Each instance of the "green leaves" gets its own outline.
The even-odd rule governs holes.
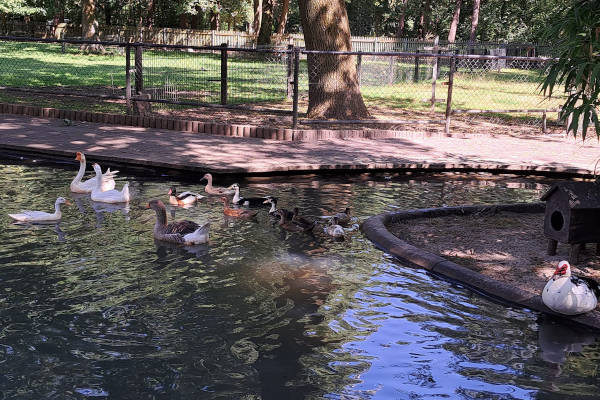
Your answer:
[[[557,22],[548,28],[545,36],[547,40],[556,42],[560,56],[558,60],[550,69],[540,89],[547,97],[551,97],[556,87],[562,85],[568,95],[561,114],[561,120],[571,120],[567,130],[576,136],[580,127],[584,140],[591,123],[600,139],[600,125],[598,117],[598,110],[600,103],[600,0],[579,0],[566,9],[555,18]]]

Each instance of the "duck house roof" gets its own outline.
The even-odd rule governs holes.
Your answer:
[[[570,208],[575,209],[593,209],[600,208],[600,184],[593,182],[562,182],[554,185],[545,193],[542,195],[540,200],[546,201],[555,194],[563,193],[567,196]]]

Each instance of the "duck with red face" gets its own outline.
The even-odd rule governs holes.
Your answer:
[[[558,313],[568,315],[575,315],[588,312],[596,308],[600,294],[600,288],[597,282],[589,278],[575,276],[571,274],[571,269],[570,264],[566,261],[561,261],[555,271],[552,277],[545,286],[542,293],[542,300],[545,305],[552,310]]]

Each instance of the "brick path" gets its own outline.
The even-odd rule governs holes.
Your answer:
[[[236,138],[143,128],[76,122],[71,126],[64,126],[62,120],[37,118],[4,114],[0,116],[0,149],[40,152],[55,155],[72,157],[76,151],[83,151],[90,159],[107,160],[125,163],[223,173],[305,171],[324,169],[373,169],[416,168],[501,169],[509,172],[523,170],[590,174],[600,154],[600,146],[595,138],[585,142],[561,136],[526,136],[522,137],[479,135],[459,135],[455,137],[428,136],[424,134],[408,134],[403,138],[369,140],[363,139],[332,140],[313,142],[288,142],[249,138]]]

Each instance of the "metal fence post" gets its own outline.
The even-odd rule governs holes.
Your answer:
[[[293,74],[294,78],[293,83],[293,121],[292,128],[295,129],[297,128],[298,120],[298,109],[299,87],[299,78],[300,56],[300,49],[295,47],[294,52],[294,70]]]
[[[225,105],[227,104],[228,84],[227,79],[228,65],[227,67],[228,61],[228,43],[222,43],[221,46],[222,47],[221,54],[221,86],[220,93],[221,97],[220,104]]]
[[[450,120],[452,109],[452,94],[454,77],[454,73],[456,62],[456,56],[454,55],[451,59],[450,66],[447,97],[446,102],[446,107],[445,116],[446,120],[445,125],[445,133],[449,135],[450,127]]]
[[[432,71],[432,80],[431,103],[431,107],[430,111],[433,113],[435,111],[436,95],[436,84],[438,72],[438,62],[439,58],[435,56]],[[438,53],[439,36],[435,36],[433,51],[434,54]]]
[[[142,94],[143,88],[143,63],[142,59],[143,47],[140,45],[135,45],[135,91],[137,95]]]
[[[294,44],[288,44],[287,51],[288,49],[287,56],[287,73],[286,77],[287,79],[287,83],[286,96],[288,100],[292,99],[293,95],[293,82],[294,50]]]
[[[358,54],[357,57],[357,62],[356,66],[357,74],[358,85],[360,88],[361,84],[361,79],[362,61],[362,54]]]
[[[418,55],[420,51],[418,50],[416,50],[415,62],[414,71],[413,81],[416,82],[420,81],[419,80],[419,61],[420,63],[419,57]]]
[[[126,46],[126,64],[125,68],[126,94],[126,98],[127,110],[128,114],[132,114],[132,107],[131,96],[132,92],[131,87],[131,47],[128,43]]]

